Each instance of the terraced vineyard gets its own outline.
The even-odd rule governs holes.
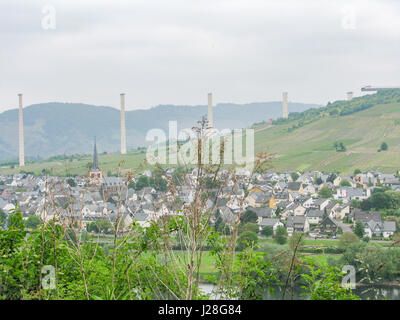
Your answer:
[[[275,125],[271,128],[258,131],[255,140],[257,152],[266,147],[277,156],[274,161],[276,170],[297,170],[301,171],[308,170],[335,171],[346,174],[351,173],[357,168],[364,170],[371,169],[394,173],[400,166],[400,103],[376,105],[374,107],[346,116],[328,116],[291,131],[287,131],[293,124]],[[337,152],[334,146],[335,142],[342,142],[346,148],[346,152]],[[378,152],[382,142],[386,142],[390,148],[386,151]]]

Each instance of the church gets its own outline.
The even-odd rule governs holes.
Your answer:
[[[99,167],[96,140],[95,138],[94,145],[93,158],[93,162],[90,168],[89,175],[89,183],[93,186],[99,187],[99,190],[103,197],[103,200],[107,201],[111,197],[115,195],[119,192],[127,190],[127,186],[123,177],[104,177],[100,168]]]
[[[94,145],[93,158],[93,162],[90,169],[89,174],[90,180],[90,184],[94,185],[99,186],[102,184],[102,179],[103,179],[102,175],[102,171],[99,169],[98,162],[98,156],[96,143],[96,139],[95,138]]]

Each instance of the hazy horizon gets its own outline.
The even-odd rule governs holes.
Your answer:
[[[24,106],[51,101],[104,105],[119,108],[119,93],[125,91],[127,110],[148,109],[158,105],[206,105],[208,92],[213,92],[214,105],[221,102],[242,104],[258,101],[281,101],[282,91],[289,91],[289,101],[324,105],[329,101],[345,99],[346,91],[354,91],[355,96],[361,95],[360,88],[366,85],[399,86],[397,74],[400,70],[398,62],[400,27],[400,2],[392,0],[367,1],[355,0],[307,0],[303,1],[219,0],[190,1],[172,0],[167,3],[161,0],[107,1],[86,0],[75,2],[65,0],[43,1],[22,1],[3,0],[0,5],[0,42],[2,46],[0,53],[0,112],[18,107],[17,93],[24,93]],[[55,29],[42,27],[51,21],[52,8],[54,12]]]
[[[32,107],[39,106],[47,104],[80,104],[89,106],[93,107],[106,108],[111,108],[117,111],[120,111],[120,106],[100,105],[88,103],[75,102],[49,101],[46,102],[42,102],[31,104],[25,104],[23,107],[24,109]],[[194,107],[192,108],[201,107],[207,107],[207,104],[199,104],[193,105],[185,104],[187,105],[181,104],[157,104],[157,105],[146,107],[148,108],[126,109],[126,112],[133,111],[143,111],[165,106],[170,107],[185,107],[189,108]],[[212,106],[215,108],[219,106],[230,105],[235,105],[239,106],[257,104],[265,104],[282,103],[278,100],[276,101],[259,101],[238,103],[234,102],[226,102],[222,101],[215,104]],[[289,100],[289,104],[300,104],[309,105],[311,109],[318,106],[325,106],[317,104],[298,101],[293,101]],[[0,114],[7,111],[18,111],[18,105],[13,107],[2,110],[0,108]]]

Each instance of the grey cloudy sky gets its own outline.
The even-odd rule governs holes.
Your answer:
[[[362,85],[400,85],[400,0],[274,0],[109,0],[0,0],[0,111],[17,107],[17,93],[23,92],[25,105],[50,101],[77,102],[118,107],[120,91],[127,94],[127,109],[148,108],[158,104],[206,104],[208,91],[214,92],[214,102],[234,102],[239,103],[280,100],[282,91],[289,91],[289,100],[298,102],[321,103],[345,98],[346,92],[351,90],[358,96]],[[47,16],[42,11],[45,5],[52,5],[56,11],[56,29],[42,29],[42,20]]]

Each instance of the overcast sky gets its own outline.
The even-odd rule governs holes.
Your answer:
[[[17,107],[19,91],[24,93],[24,105],[51,101],[78,102],[119,107],[119,92],[126,92],[127,109],[149,108],[159,104],[206,104],[208,91],[214,92],[214,103],[227,102],[243,103],[261,101],[279,101],[283,91],[289,91],[289,101],[325,104],[329,101],[344,99],[347,91],[354,91],[356,96],[361,95],[360,88],[365,85],[400,85],[400,1],[396,0],[273,0],[67,0],[0,0],[0,111]],[[55,29],[45,29],[52,26],[51,11],[47,4],[55,9]]]

